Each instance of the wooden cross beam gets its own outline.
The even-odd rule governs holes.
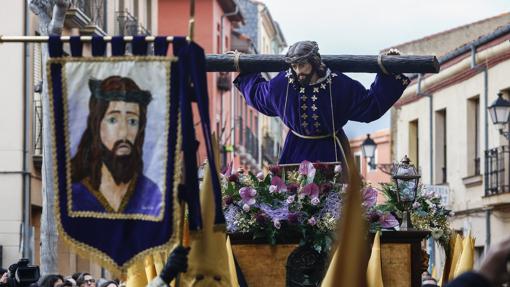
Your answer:
[[[439,73],[440,66],[435,56],[420,56],[390,55],[388,56],[382,56],[382,62],[387,71],[393,73]],[[376,73],[381,72],[378,62],[378,56],[368,55],[322,55],[321,57],[326,66],[333,70],[343,72],[353,72]],[[288,69],[289,65],[285,62],[283,55],[253,54],[241,54],[239,60],[239,67],[242,72],[277,72]],[[210,54],[206,56],[206,68],[208,72],[235,72],[234,54]]]
[[[393,73],[438,73],[440,68],[439,64],[435,56],[419,56],[390,55],[386,56],[382,56],[382,62],[387,71]],[[331,69],[342,72],[357,72],[374,73],[381,72],[378,62],[378,56],[368,55],[321,55],[323,62]],[[284,61],[284,55],[245,54],[241,54],[239,60],[239,66],[241,71],[246,72],[278,72],[286,69],[290,66]],[[206,64],[208,72],[232,72],[236,71],[233,54],[211,54],[206,56]],[[31,42],[48,42],[49,36],[4,36],[0,35],[0,43]],[[93,38],[90,36],[80,36],[82,42],[90,42]],[[61,36],[62,42],[70,42],[70,36]],[[130,42],[133,40],[133,36],[125,36],[123,41]],[[154,42],[155,36],[147,36],[145,41]],[[107,42],[111,41],[112,36],[106,36],[102,38]],[[173,42],[173,37],[169,36],[166,41]]]

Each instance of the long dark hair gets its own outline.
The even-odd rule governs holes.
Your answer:
[[[59,280],[62,280],[60,281],[64,282],[64,280],[63,276],[56,274],[51,274],[44,276],[41,280],[39,286],[42,287],[53,287],[55,283]]]
[[[89,115],[87,121],[87,127],[79,143],[76,155],[72,158],[71,163],[72,182],[78,182],[88,177],[93,188],[98,189],[101,182],[101,175],[102,159],[104,147],[100,137],[100,128],[101,122],[111,102],[91,96],[89,103]],[[143,169],[143,146],[146,123],[147,105],[138,103],[140,112],[139,119],[139,129],[134,143],[133,160],[130,164],[130,169],[135,172],[141,173]],[[132,79],[115,76],[111,76],[102,81],[101,86],[101,91],[106,92],[123,92],[142,91]]]

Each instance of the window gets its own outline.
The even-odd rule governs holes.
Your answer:
[[[409,123],[409,133],[408,152],[408,156],[412,163],[417,167],[419,167],[419,130],[418,119],[415,120],[410,122]]]
[[[480,132],[480,105],[479,96],[471,97],[467,102],[467,115],[466,119],[467,127],[467,156],[468,160],[467,165],[467,176],[480,175],[480,142],[479,138]]]
[[[447,182],[447,139],[446,135],[447,133],[447,129],[446,108],[435,112],[435,149],[436,153],[435,158],[435,182],[439,184],[443,184]]]

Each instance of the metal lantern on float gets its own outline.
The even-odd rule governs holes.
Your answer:
[[[395,182],[396,186],[396,197],[398,202],[403,209],[403,215],[402,222],[400,228],[402,230],[407,230],[412,228],[412,224],[409,212],[412,206],[416,199],[419,181],[421,177],[418,170],[414,165],[410,163],[410,159],[406,155],[401,161],[400,163],[394,165],[392,177]]]

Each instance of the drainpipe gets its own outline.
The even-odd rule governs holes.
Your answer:
[[[433,154],[434,156],[433,143],[433,99],[432,94],[422,92],[421,86],[423,75],[419,73],[418,77],[417,90],[417,95],[425,96],[429,98],[429,157],[429,185],[433,185],[434,181],[433,180],[433,167],[434,159]],[[429,272],[432,273],[432,268],[435,264],[435,244],[433,239],[429,237],[428,243],[429,255],[430,253],[429,262]]]
[[[232,85],[230,96],[231,96],[231,101],[230,124],[230,141],[233,148],[235,144],[235,138],[234,134],[235,128],[235,118],[234,114],[235,108],[235,98],[234,91],[235,87]],[[233,12],[225,13],[221,16],[220,23],[220,48],[221,46],[220,52],[223,53],[225,52],[224,41],[224,18],[238,14],[240,10],[237,1],[234,1],[235,5],[235,9]],[[223,121],[223,99],[221,99],[220,116],[220,129],[222,129]],[[231,153],[231,161],[233,161],[235,152],[233,150]],[[223,94],[220,96],[223,97]]]
[[[489,125],[488,108],[488,68],[486,64],[483,69],[484,79],[484,109],[485,127],[484,138],[485,150],[487,151],[489,148],[488,137],[489,139],[488,130]],[[489,249],[491,242],[491,209],[486,209],[486,234],[485,249],[485,253]],[[487,180],[485,180],[485,186],[487,191],[488,185]],[[474,55],[477,51],[473,48],[472,52]],[[485,166],[485,173],[487,170],[487,166]],[[486,163],[488,161],[483,161]]]
[[[484,83],[484,137],[484,148],[486,152],[489,148],[488,137],[489,122],[488,115],[488,68],[485,64],[483,69]],[[487,252],[490,246],[491,240],[491,208],[485,208],[486,233],[485,248],[485,253]],[[472,69],[477,67],[476,58],[476,46],[472,44],[471,48],[471,67]],[[488,183],[487,176],[484,176],[484,184],[485,188],[484,193],[488,190]],[[484,161],[485,165],[484,168],[484,172],[486,175],[487,167],[487,161]]]
[[[23,122],[23,168],[22,172],[23,176],[22,187],[23,191],[22,232],[23,248],[22,252],[23,258],[28,258],[33,265],[33,255],[31,243],[31,236],[32,230],[30,225],[31,213],[31,196],[30,192],[31,188],[31,181],[29,168],[30,166],[30,146],[31,142],[30,138],[31,134],[30,123],[31,116],[30,106],[31,98],[30,79],[29,74],[31,70],[30,67],[30,54],[28,42],[23,44],[24,58],[24,66],[23,77],[24,83]],[[30,16],[28,10],[28,5],[25,1],[24,10],[25,17],[24,26],[24,35],[29,35],[30,23]]]

